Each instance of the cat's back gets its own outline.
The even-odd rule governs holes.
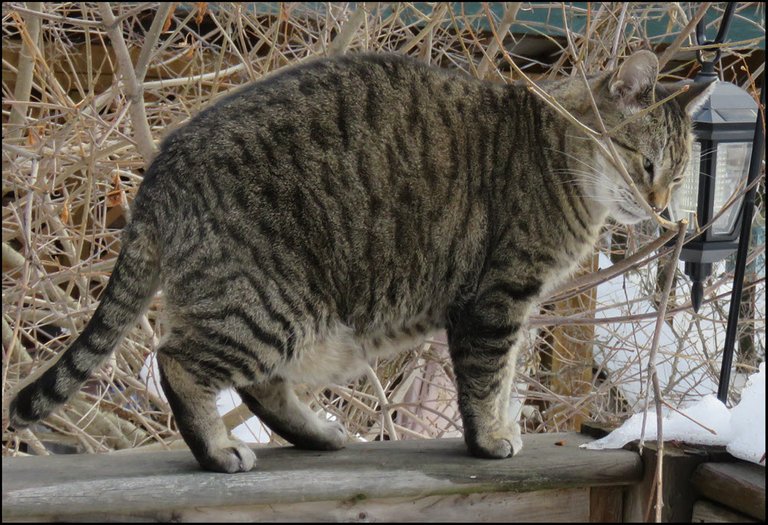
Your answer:
[[[434,190],[422,195],[440,194],[440,175],[447,173],[448,152],[457,148],[449,143],[455,130],[466,131],[469,118],[477,118],[476,108],[489,86],[461,72],[430,66],[414,58],[390,53],[361,53],[329,58],[316,58],[276,71],[225,96],[196,115],[164,139],[157,157],[145,176],[135,206],[174,209],[178,203],[169,199],[166,195],[213,195],[225,209],[250,209],[282,206],[301,188],[319,195],[318,186],[323,186],[325,194],[338,197],[340,187],[352,199],[372,198],[374,187],[391,190],[395,196],[403,192],[404,176],[409,176],[409,186],[428,174],[434,179],[424,182]]]
[[[351,112],[363,105],[367,111],[365,124],[370,127],[378,125],[407,101],[403,96],[414,97],[439,95],[444,96],[462,89],[457,83],[476,86],[480,82],[458,71],[431,66],[411,57],[390,53],[361,53],[328,58],[313,58],[296,65],[281,69],[247,85],[222,98],[198,114],[166,140],[166,146],[187,140],[205,130],[206,143],[235,130],[246,132],[246,126],[260,127],[284,123],[299,126],[309,118],[317,118],[325,114],[330,118],[342,118],[345,111]]]

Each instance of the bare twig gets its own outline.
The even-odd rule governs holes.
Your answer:
[[[86,27],[97,28],[101,26],[100,22],[82,19],[68,17],[51,13],[42,12],[38,9],[31,8],[25,8],[17,5],[13,7],[13,10],[20,13],[29,15],[38,18],[58,22],[64,22],[79,27]]]
[[[506,36],[516,19],[519,10],[521,6],[521,2],[510,2],[505,4],[504,13],[498,31],[501,35],[502,40]],[[491,43],[480,64],[477,71],[478,77],[482,79],[486,79],[490,69],[493,65],[501,43],[495,39]]]
[[[664,448],[663,433],[662,395],[659,383],[657,367],[657,355],[662,326],[663,326],[670,293],[674,277],[674,270],[685,239],[687,228],[687,221],[683,220],[678,223],[677,238],[673,254],[669,261],[665,272],[666,278],[662,292],[656,323],[649,356],[648,374],[652,382],[656,409],[657,437],[657,459],[655,475],[656,485],[656,522],[661,523],[663,503],[663,487],[662,480]],[[644,414],[639,448],[642,452],[647,411]]]
[[[712,2],[701,2],[696,12],[683,29],[679,33],[676,39],[668,47],[659,59],[659,70],[662,70],[667,63],[677,52],[685,40],[689,38],[697,23],[703,18],[710,6]]]
[[[155,48],[162,32],[163,27],[171,11],[174,6],[174,2],[162,2],[158,7],[151,26],[149,30],[145,35],[144,44],[138,57],[135,69],[135,75],[137,83],[143,83],[147,69],[155,51]]]
[[[120,28],[117,21],[112,13],[111,5],[107,2],[98,4],[99,11],[104,21],[105,28],[109,35],[118,60],[120,72],[123,79],[123,88],[130,103],[130,110],[137,146],[144,160],[145,167],[149,165],[155,154],[156,149],[147,120],[144,104],[143,93],[143,88],[138,79],[132,63],[131,58]]]
[[[383,418],[388,433],[391,440],[398,440],[397,436],[391,416],[389,404],[386,394],[376,373],[370,366],[366,366],[365,373],[367,378],[373,386],[379,401],[381,413],[381,417]]]
[[[29,102],[35,65],[35,55],[34,51],[38,46],[40,31],[40,19],[33,13],[40,13],[42,6],[42,2],[29,2],[30,11],[25,18],[26,23],[21,27],[23,36],[17,69],[17,79],[14,91],[14,98],[17,103],[12,106],[9,121],[10,128],[6,136],[8,140],[20,138],[24,129],[22,125],[26,119],[26,109],[25,104]]]
[[[663,246],[676,235],[676,232],[669,230],[656,239],[646,245],[643,246],[641,250],[631,256],[626,258],[607,268],[588,274],[581,275],[567,282],[560,285],[548,293],[545,300],[552,302],[563,300],[582,293],[595,285],[608,280],[615,276],[623,273],[639,264],[653,252]]]
[[[328,49],[328,55],[344,54],[352,41],[356,33],[364,23],[367,16],[367,7],[365,3],[359,3],[357,7],[348,20],[344,24],[341,30],[331,43]]]
[[[606,67],[610,70],[615,68],[618,55],[619,44],[624,33],[626,15],[629,4],[627,3],[621,3],[621,10],[616,30],[609,60]]]

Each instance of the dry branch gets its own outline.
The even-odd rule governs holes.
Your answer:
[[[112,13],[112,6],[108,3],[100,3],[98,7],[103,19],[105,28],[110,36],[113,48],[117,56],[120,71],[123,81],[123,88],[130,105],[131,119],[138,148],[144,160],[145,166],[149,165],[155,154],[155,146],[147,120],[144,105],[143,88],[133,66],[119,23]]]
[[[9,141],[20,137],[23,130],[21,126],[25,122],[27,110],[25,106],[29,101],[32,88],[33,75],[35,64],[35,55],[34,51],[38,46],[40,31],[40,19],[33,13],[41,11],[41,2],[30,2],[29,7],[32,12],[27,14],[27,22],[22,27],[23,41],[19,57],[19,62],[17,70],[17,80],[14,92],[14,103],[8,123],[9,127],[8,133],[4,135]]]

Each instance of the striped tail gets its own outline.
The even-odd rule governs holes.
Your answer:
[[[10,424],[16,429],[20,429],[44,418],[75,394],[92,374],[106,361],[127,331],[144,311],[159,285],[159,262],[154,242],[141,232],[142,225],[130,224],[124,231],[122,248],[100,303],[92,318],[78,338],[41,377],[20,391],[9,407]]]

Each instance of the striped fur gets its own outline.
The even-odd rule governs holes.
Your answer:
[[[167,138],[133,202],[133,219],[124,234],[122,250],[98,310],[82,334],[41,379],[22,390],[11,406],[12,425],[21,427],[43,418],[77,391],[88,376],[103,363],[158,287],[163,288],[171,331],[158,350],[163,385],[185,441],[203,467],[232,473],[252,468],[255,458],[249,448],[230,440],[214,406],[216,393],[227,386],[237,387],[247,405],[271,427],[299,447],[330,450],[344,445],[344,429],[315,417],[292,393],[292,382],[341,382],[361,372],[366,361],[397,352],[432,331],[447,328],[468,449],[480,457],[508,457],[521,448],[517,423],[508,420],[508,401],[521,329],[538,296],[569,272],[590,249],[608,215],[627,216],[597,190],[613,183],[616,194],[626,195],[616,174],[597,167],[606,164],[589,141],[524,87],[486,83],[395,55],[354,55],[305,62],[241,89],[202,112]],[[680,104],[671,102],[627,126],[615,137],[633,177],[646,194],[668,191],[687,163],[690,125]],[[591,79],[592,90],[609,127],[621,120],[654,92],[655,71],[638,76],[638,68],[628,68]],[[546,86],[573,114],[590,124],[594,119],[582,81],[566,80]],[[641,157],[653,158],[656,180],[649,180]],[[655,61],[651,54],[637,54],[629,60]],[[621,203],[634,211],[637,203]]]

